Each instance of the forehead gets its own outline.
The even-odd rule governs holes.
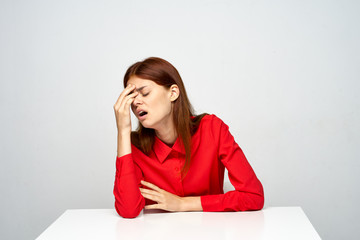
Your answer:
[[[136,86],[136,88],[138,88],[144,86],[153,86],[157,85],[156,83],[151,80],[140,78],[136,76],[133,76],[128,80],[127,85],[132,84]]]

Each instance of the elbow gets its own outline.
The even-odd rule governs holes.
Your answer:
[[[265,200],[264,197],[264,191],[262,186],[260,182],[260,188],[256,191],[255,191],[249,196],[251,200],[251,206],[248,206],[252,208],[249,210],[259,210],[263,209]]]
[[[250,205],[252,205],[251,210],[261,210],[264,206],[264,194],[257,194],[252,196],[252,202],[251,200],[252,204]]]
[[[143,208],[135,208],[131,209],[129,208],[119,207],[115,202],[115,208],[117,212],[121,217],[126,218],[136,218],[141,213],[142,209]]]
[[[141,209],[135,209],[129,210],[131,209],[126,209],[122,208],[122,209],[119,208],[115,205],[116,212],[122,217],[125,218],[135,218],[140,215]]]
[[[126,211],[121,211],[123,212],[118,211],[118,213],[121,217],[126,218],[135,218],[139,215],[141,211],[135,211],[137,212],[133,211],[134,212]]]
[[[254,211],[261,210],[264,206],[264,195],[256,194],[251,194],[247,196],[247,200],[245,201],[239,201],[241,202],[239,211]]]
[[[264,206],[264,197],[262,194],[261,196],[257,196],[255,200],[255,205],[254,203],[255,209],[253,210],[261,210]]]

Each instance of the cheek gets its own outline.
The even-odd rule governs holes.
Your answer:
[[[168,102],[164,101],[162,102],[158,105],[158,109],[162,112],[162,114],[166,115],[170,114],[172,109],[171,108],[171,102],[167,101]]]
[[[171,102],[166,95],[157,95],[156,97],[152,98],[144,99],[144,103],[150,107],[150,109],[156,110],[153,112],[160,113],[161,113],[161,115],[165,114],[169,114],[171,111]]]

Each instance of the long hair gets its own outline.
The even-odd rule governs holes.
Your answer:
[[[129,79],[133,76],[136,76],[140,78],[154,81],[157,84],[165,87],[169,89],[174,83],[178,86],[180,93],[177,99],[173,103],[173,121],[176,129],[177,135],[180,139],[180,142],[185,151],[185,163],[182,169],[182,175],[184,178],[189,169],[191,160],[191,137],[196,131],[203,116],[205,116],[205,113],[195,117],[193,108],[187,96],[183,82],[176,68],[166,60],[155,57],[151,57],[142,61],[136,62],[128,68],[125,74],[123,83],[125,88]],[[135,132],[131,132],[131,142],[138,148],[147,155],[149,154],[152,149],[154,141],[155,133],[154,129],[147,128],[143,127],[139,120],[138,127]]]

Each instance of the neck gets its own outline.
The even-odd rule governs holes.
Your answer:
[[[169,123],[165,125],[162,125],[162,127],[158,129],[155,129],[156,136],[163,142],[168,145],[170,145],[174,144],[177,138],[177,135],[176,130],[172,121],[169,121]]]

